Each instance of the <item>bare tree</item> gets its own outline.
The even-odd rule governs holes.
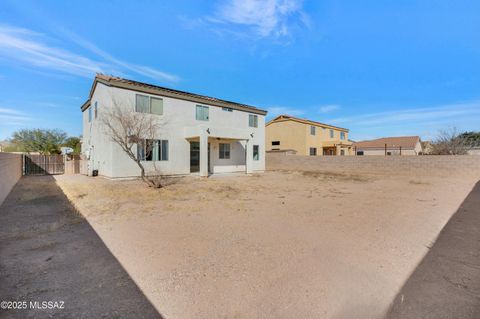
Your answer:
[[[436,139],[433,141],[431,154],[436,155],[463,155],[467,154],[467,150],[468,148],[465,140],[457,131],[455,127],[450,129],[440,131]]]
[[[101,121],[105,127],[105,132],[110,138],[114,142],[137,164],[141,172],[141,178],[148,186],[158,188],[162,187],[162,179],[153,161],[154,172],[147,174],[144,166],[142,162],[151,155],[154,149],[154,141],[159,130],[163,125],[158,119],[158,117],[149,113],[135,112],[131,107],[125,107],[112,97],[112,108],[102,112],[101,117]],[[140,147],[140,153],[136,148]]]

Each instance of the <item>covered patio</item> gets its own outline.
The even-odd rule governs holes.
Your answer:
[[[185,138],[190,144],[190,173],[197,173],[203,177],[207,177],[212,174],[225,173],[244,172],[248,174],[252,173],[253,158],[254,152],[252,143],[250,142],[253,137],[253,133],[249,134],[242,130],[228,129],[215,129],[207,127],[185,128]]]

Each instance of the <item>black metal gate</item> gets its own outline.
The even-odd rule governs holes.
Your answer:
[[[64,157],[63,155],[38,155],[24,154],[24,175],[43,175],[60,174],[64,174],[65,170]]]

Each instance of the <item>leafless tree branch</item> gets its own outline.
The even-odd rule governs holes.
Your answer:
[[[148,157],[152,153],[154,146],[152,142],[147,142],[154,140],[162,125],[157,116],[147,113],[135,112],[133,105],[126,105],[112,97],[112,108],[101,110],[100,119],[104,127],[105,134],[125,152],[131,160],[133,160],[141,170],[141,178],[148,186],[158,188],[162,187],[160,175],[155,164],[153,165],[155,170],[154,174],[147,176],[143,160],[145,159],[137,157],[137,147],[144,147],[145,151],[144,157]]]

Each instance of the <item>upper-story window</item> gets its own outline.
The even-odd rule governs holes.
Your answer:
[[[135,111],[138,112],[145,113],[149,113],[159,115],[163,115],[163,99],[154,97],[151,97],[143,95],[137,94],[136,96],[136,100]]]
[[[92,120],[92,107],[91,105],[88,109],[88,122],[91,122]]]
[[[94,105],[94,118],[97,119],[98,115],[98,102],[96,101]]]
[[[196,120],[208,121],[209,119],[209,108],[208,106],[196,105]]]
[[[279,146],[280,145],[280,141],[272,141],[271,145],[272,143],[272,146]]]
[[[254,128],[258,127],[258,117],[257,115],[249,114],[249,127],[256,127]]]
[[[345,140],[345,132],[341,132],[340,134],[340,138],[341,140]]]
[[[334,130],[332,129],[330,129],[330,138],[334,138]]]
[[[222,110],[225,111],[229,112],[233,112],[233,109],[228,107],[222,107]]]
[[[314,126],[310,126],[310,134],[312,135],[316,135],[316,127]]]

